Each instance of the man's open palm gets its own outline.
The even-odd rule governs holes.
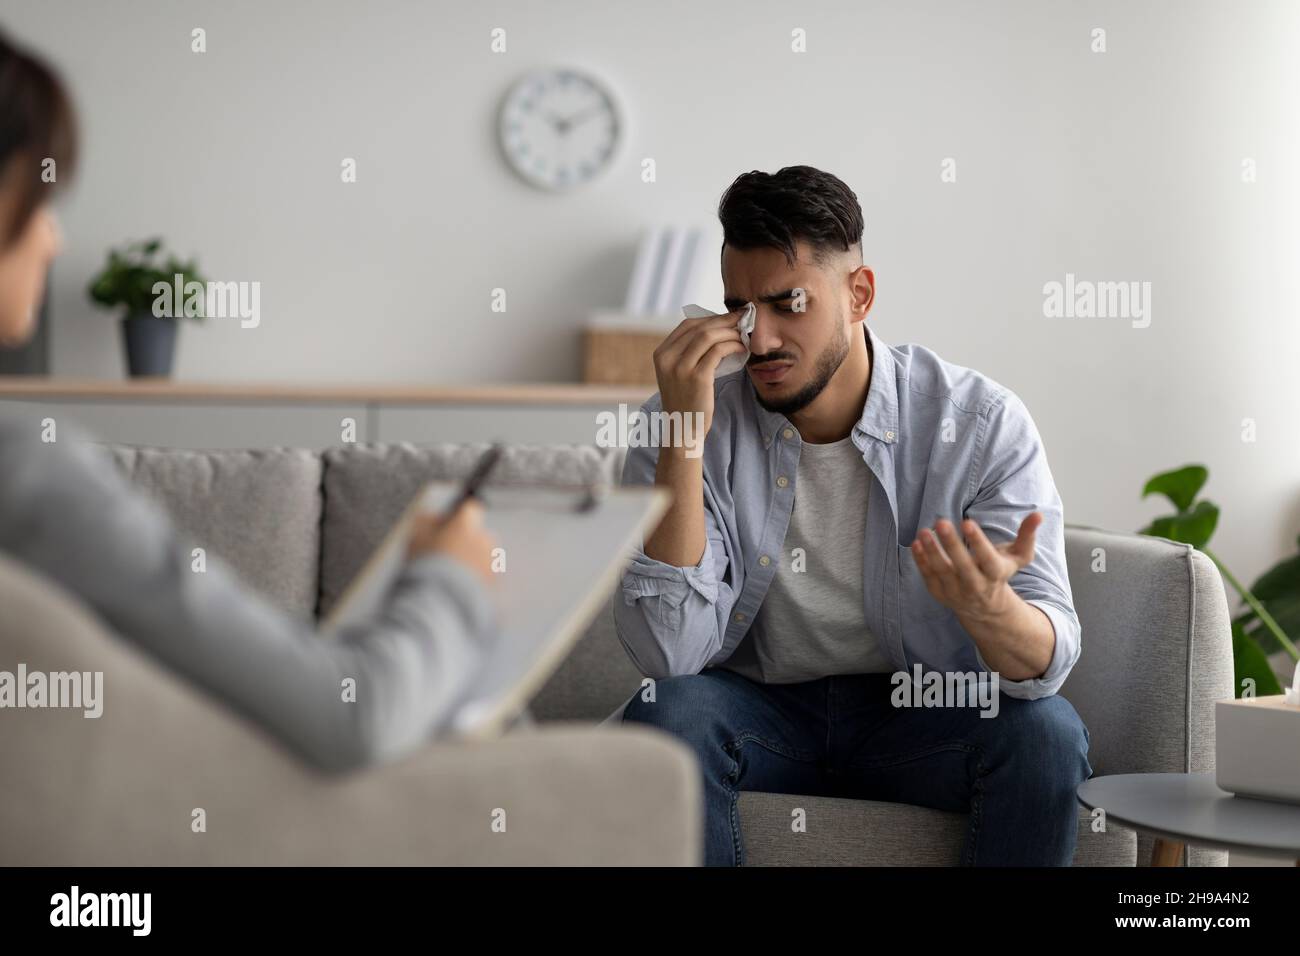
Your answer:
[[[958,614],[979,617],[994,615],[1004,609],[1008,596],[1010,578],[1033,561],[1036,531],[1043,519],[1040,512],[1034,511],[1022,521],[1015,540],[995,546],[973,520],[965,519],[962,523],[964,541],[951,521],[940,519],[933,529],[923,528],[911,546],[918,568],[932,596]]]

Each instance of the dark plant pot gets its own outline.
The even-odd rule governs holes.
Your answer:
[[[157,317],[146,313],[129,315],[122,320],[123,340],[126,352],[129,375],[133,377],[165,377],[171,374],[177,330],[177,319],[173,317]]]

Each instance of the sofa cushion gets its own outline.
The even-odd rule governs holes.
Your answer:
[[[406,443],[354,445],[324,451],[322,543],[318,613],[325,616],[420,488],[429,481],[466,478],[481,455],[490,447],[487,443],[447,443],[423,446]],[[585,445],[518,445],[508,444],[490,481],[508,483],[556,483],[560,484],[615,483],[612,451]]]
[[[389,444],[332,449],[325,452],[323,540],[319,613],[326,615],[361,566],[422,485],[430,480],[455,480],[467,476],[487,444],[444,444],[428,446]],[[529,705],[531,714],[540,720],[601,720],[616,708],[639,686],[640,676],[621,647],[613,631],[612,591],[597,617],[559,669]],[[492,479],[503,482],[588,483],[617,483],[622,450],[578,445],[525,446],[509,445]]]
[[[246,584],[295,616],[310,618],[315,608],[319,567],[321,462],[317,455],[306,450],[198,451],[108,446],[121,471],[136,487],[159,503],[171,516],[185,542],[225,561]]]
[[[615,632],[613,600],[620,592],[617,588],[608,597],[587,631],[555,673],[530,704],[531,713],[539,720],[579,720],[602,721],[621,708],[640,687],[642,676],[624,650]]]
[[[880,801],[751,792],[740,793],[739,810],[747,866],[847,865],[858,866],[958,866],[968,821],[968,814]],[[1135,831],[1111,824],[1105,832],[1093,832],[1090,812],[1080,807],[1074,866],[1135,866],[1137,843]],[[806,830],[798,832],[791,827],[792,813],[797,807],[805,811]]]

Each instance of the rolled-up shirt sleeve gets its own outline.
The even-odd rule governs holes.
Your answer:
[[[626,603],[634,603],[638,598],[657,595],[665,597],[674,604],[680,604],[688,595],[689,589],[693,589],[711,603],[717,599],[718,586],[713,574],[713,562],[707,550],[697,565],[686,567],[673,566],[648,557],[639,546],[634,552],[631,564],[622,581],[622,591]]]
[[[643,544],[633,549],[630,563],[622,578],[620,598],[614,601],[615,629],[631,660],[644,676],[655,678],[697,673],[720,655],[726,617],[735,598],[726,576],[729,560],[718,519],[706,500],[705,514],[707,544],[699,562],[692,566],[674,566],[647,556]],[[653,485],[657,459],[657,448],[630,447],[625,461],[622,478],[623,485]]]
[[[1038,677],[1013,682],[999,676],[998,687],[1010,696],[1023,699],[1036,699],[1057,693],[1078,659],[1081,648],[1081,630],[1077,616],[1072,609],[1064,609],[1043,600],[1026,599],[1026,603],[1036,606],[1045,613],[1051,623],[1054,633],[1054,649],[1048,668]],[[977,647],[975,653],[981,668],[986,671],[992,670],[984,660]]]
[[[498,613],[487,587],[473,572],[445,554],[426,554],[404,565],[374,619],[325,635],[309,620],[299,620],[247,588],[218,556],[210,556],[202,572],[192,569],[188,547],[162,509],[128,485],[105,450],[61,429],[58,442],[46,444],[23,436],[24,424],[0,422],[0,548],[54,580],[88,604],[114,631],[207,692],[278,736],[303,758],[325,770],[343,770],[398,757],[440,732],[479,673],[484,658],[499,637]]]
[[[999,688],[1013,698],[1034,699],[1056,694],[1081,655],[1081,626],[1074,608],[1066,561],[1063,506],[1049,467],[1043,442],[1027,408],[1013,392],[1006,391],[987,413],[981,450],[972,461],[971,484],[977,491],[965,515],[976,522],[994,544],[1013,541],[1023,520],[1036,509],[1044,516],[1036,534],[1034,559],[1008,582],[1021,598],[1045,612],[1054,632],[1054,647],[1049,665],[1040,676],[1018,681],[999,679]],[[976,647],[976,656],[982,669],[991,670]]]

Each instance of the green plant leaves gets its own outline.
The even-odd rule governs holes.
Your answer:
[[[1232,627],[1235,690],[1233,696],[1241,698],[1243,689],[1243,681],[1249,678],[1255,681],[1255,695],[1264,696],[1282,694],[1283,690],[1259,645],[1246,634],[1235,620]]]
[[[1283,560],[1261,576],[1252,587],[1252,591],[1259,600],[1265,601],[1287,596],[1300,595],[1300,554]],[[1297,538],[1297,547],[1300,548],[1300,538]]]
[[[1208,469],[1200,465],[1188,465],[1181,468],[1157,474],[1148,481],[1142,492],[1142,498],[1154,493],[1164,494],[1180,513],[1189,510],[1196,496],[1208,478]]]
[[[188,282],[198,282],[206,286],[207,280],[199,274],[197,263],[193,259],[182,261],[174,255],[168,254],[162,267],[154,260],[164,247],[161,236],[127,243],[120,248],[109,250],[106,265],[89,283],[87,293],[93,301],[104,307],[125,306],[128,313],[151,312],[156,297],[154,286],[161,281],[173,289],[177,273],[181,276],[182,289]],[[173,311],[177,316],[184,314],[178,303],[173,303]]]
[[[1151,494],[1163,494],[1175,507],[1178,513],[1157,518],[1140,532],[1185,543],[1205,552],[1217,563],[1226,580],[1241,594],[1243,587],[1206,547],[1217,526],[1220,508],[1208,500],[1195,501],[1208,478],[1208,469],[1200,465],[1188,465],[1153,476],[1141,492],[1143,499]],[[1232,620],[1231,625],[1237,697],[1242,694],[1242,680],[1249,678],[1255,682],[1255,692],[1262,696],[1280,694],[1282,690],[1266,656],[1283,648],[1282,642],[1248,605],[1248,609]],[[1250,591],[1285,636],[1300,634],[1300,555],[1285,560],[1264,574]]]
[[[1300,635],[1300,553],[1284,559],[1260,576],[1250,589],[1256,598],[1274,618],[1279,627],[1288,635]],[[1267,627],[1263,626],[1252,609],[1247,608],[1233,621],[1240,624],[1244,632],[1255,640],[1267,655],[1281,649],[1281,644]],[[1300,538],[1296,545],[1300,549]]]
[[[1219,507],[1208,501],[1201,501],[1189,512],[1155,519],[1139,533],[1168,538],[1172,540],[1189,544],[1198,549],[1203,549],[1208,543],[1216,528],[1219,515]]]

